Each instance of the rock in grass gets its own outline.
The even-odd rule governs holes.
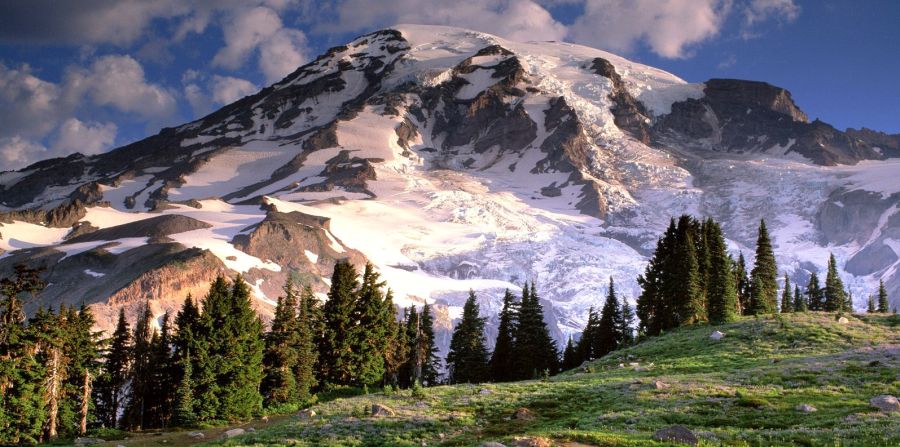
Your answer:
[[[488,395],[493,394],[493,391],[489,389],[485,388],[482,388],[479,392],[479,394],[484,395]]]
[[[203,439],[205,438],[205,434],[201,432],[190,432],[187,434],[189,438],[194,439]]]
[[[848,324],[850,320],[843,316],[842,316],[836,321],[840,324]]]
[[[523,407],[516,410],[514,415],[514,419],[518,420],[527,421],[533,420],[535,417],[533,413],[528,409]]]
[[[482,443],[479,447],[508,447],[503,444],[496,442],[484,442],[486,443]]]
[[[376,403],[372,405],[371,410],[371,415],[377,417],[389,416],[393,416],[397,413],[392,409],[384,405]]]
[[[234,428],[236,429],[231,429],[224,432],[222,436],[227,439],[227,438],[231,438],[245,434],[246,432],[244,429],[240,428]]]
[[[661,390],[669,388],[669,385],[661,381],[657,380],[658,381],[654,381],[653,385],[655,389],[660,390]]]
[[[516,438],[513,442],[512,447],[553,447],[553,442],[546,438],[537,437],[533,438]]]
[[[308,419],[312,418],[316,416],[316,412],[314,410],[310,409],[303,409],[297,413],[297,416],[302,419]]]
[[[725,337],[725,334],[717,330],[712,333],[709,338],[716,341],[720,340]]]
[[[818,409],[813,406],[808,404],[797,405],[796,410],[798,411],[806,413],[816,412],[817,410]]]
[[[255,432],[256,431],[255,428],[251,427],[249,427],[249,428],[245,430],[249,433]]]
[[[900,402],[895,396],[889,395],[880,395],[870,399],[870,404],[877,409],[882,412],[896,412],[900,411]]]
[[[657,441],[668,441],[676,443],[690,445],[694,446],[698,445],[699,441],[698,437],[689,429],[681,425],[674,425],[656,431],[653,435],[653,439]]]

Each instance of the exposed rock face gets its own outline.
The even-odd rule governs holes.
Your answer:
[[[634,137],[647,145],[651,142],[650,126],[651,120],[650,115],[645,106],[630,94],[624,84],[621,77],[616,71],[614,66],[607,59],[597,58],[593,60],[591,68],[599,75],[606,77],[612,82],[613,88],[609,96],[615,105],[611,110],[615,118],[614,122],[620,128],[628,132]]]
[[[70,244],[95,241],[107,241],[125,238],[145,237],[152,241],[160,241],[169,235],[198,229],[211,228],[210,224],[185,216],[169,214],[159,216],[85,233],[68,239],[65,243]]]
[[[866,142],[885,157],[900,157],[900,134],[888,134],[863,127],[859,130],[851,128],[846,130],[846,135]]]
[[[796,106],[787,90],[761,82],[726,79],[711,79],[705,83],[704,98],[691,99],[673,104],[671,113],[660,118],[653,128],[656,142],[662,145],[679,144],[691,147],[710,149],[716,151],[746,153],[774,151],[781,155],[793,152],[821,165],[852,164],[865,159],[879,159],[883,157],[867,142],[839,131],[827,124],[817,120],[809,124],[807,116]]]

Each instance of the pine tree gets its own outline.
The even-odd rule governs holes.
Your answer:
[[[446,361],[449,372],[449,379],[451,383],[479,383],[489,379],[488,353],[485,346],[484,333],[485,320],[479,316],[479,308],[475,291],[470,291],[469,296],[463,307],[463,312],[461,320],[454,329],[451,339],[450,348]]]
[[[735,275],[720,226],[711,219],[706,222],[707,243],[710,259],[707,292],[708,317],[711,323],[716,324],[726,323],[734,320],[739,309],[738,295],[735,285]]]
[[[173,356],[175,364],[173,382],[178,383],[175,396],[173,419],[176,425],[187,427],[192,426],[196,423],[197,419],[195,415],[194,365],[198,354],[206,351],[199,346],[201,339],[200,335],[204,333],[200,321],[200,311],[190,294],[186,298],[181,310],[176,314],[175,323],[175,334],[173,338],[174,351]]]
[[[151,327],[153,316],[148,302],[144,303],[136,321],[132,336],[133,344],[130,354],[131,366],[130,373],[128,377],[129,384],[124,415],[124,427],[139,430],[153,426],[147,414],[151,411],[152,399],[152,394],[158,392],[153,387],[153,367],[152,363],[153,345],[158,342],[158,335]]]
[[[408,308],[404,309],[404,315],[401,321],[395,325],[390,338],[389,348],[385,356],[385,370],[384,385],[396,388],[400,387],[407,388],[410,386],[410,379],[413,375],[410,355],[415,342],[411,340],[408,334],[410,330],[414,334],[418,334],[417,321],[410,329],[410,310],[415,311],[415,307],[411,306]]]
[[[576,345],[576,355],[579,363],[590,360],[594,358],[593,354],[594,350],[592,344],[595,337],[594,335],[599,324],[599,319],[592,305],[589,309],[587,322],[583,331],[581,337]]]
[[[359,285],[356,272],[352,265],[345,261],[341,261],[335,265],[327,300],[323,307],[323,320],[324,332],[319,343],[319,352],[320,378],[325,382],[337,385],[347,385],[353,383],[354,376],[353,365],[354,360],[352,335],[356,322],[353,315],[356,290]]]
[[[533,281],[530,286],[526,282],[518,314],[518,322],[514,336],[515,340],[514,349],[514,372],[516,379],[531,379],[539,377],[545,373],[555,374],[559,355],[544,320],[543,309]]]
[[[302,290],[300,296],[299,309],[297,321],[297,362],[293,369],[297,392],[297,396],[300,401],[307,401],[311,396],[311,390],[318,384],[315,375],[315,370],[318,360],[318,353],[316,342],[319,332],[322,319],[319,301],[315,296],[310,286],[306,285]]]
[[[835,257],[832,253],[829,258],[824,291],[825,302],[824,303],[824,310],[832,312],[840,311],[845,308],[847,299],[842,280],[840,278],[837,269]]]
[[[440,376],[441,362],[436,344],[434,329],[434,321],[430,305],[426,303],[423,307],[420,317],[420,330],[421,334],[420,339],[420,351],[424,353],[424,362],[422,368],[421,383],[427,386],[433,386],[438,384]]]
[[[100,370],[101,364],[99,360],[101,343],[100,338],[101,332],[93,332],[95,321],[92,313],[88,307],[83,304],[78,311],[70,307],[65,315],[66,325],[65,345],[63,349],[69,355],[68,376],[66,387],[66,395],[62,412],[62,436],[68,437],[86,434],[88,424],[92,422],[93,411],[93,401],[91,397],[94,380]]]
[[[808,305],[808,309],[814,311],[820,311],[825,309],[825,302],[824,291],[821,289],[818,277],[816,273],[812,272],[805,292],[807,297]]]
[[[66,312],[65,308],[61,308],[59,314],[55,314],[52,308],[46,311],[40,308],[29,321],[28,332],[33,340],[37,360],[42,366],[43,376],[41,380],[43,391],[42,397],[46,411],[42,437],[42,441],[51,441],[57,439],[60,422],[60,412],[65,396],[65,384],[68,377],[69,358],[68,353],[64,352],[66,331],[66,323],[62,317]]]
[[[577,357],[577,353],[571,337],[569,337],[565,348],[563,353],[563,357],[562,361],[561,370],[565,371],[576,367],[580,364]]]
[[[259,390],[263,376],[263,366],[262,362],[264,347],[262,323],[251,305],[250,289],[239,274],[233,282],[229,300],[229,313],[222,329],[224,335],[221,339],[230,340],[222,348],[224,370],[221,371],[218,379],[221,405],[219,417],[226,420],[246,419],[262,410],[262,397]]]
[[[194,410],[197,421],[208,421],[218,419],[222,413],[220,397],[222,393],[220,389],[219,376],[227,370],[224,364],[226,345],[230,343],[224,329],[229,318],[230,308],[229,285],[224,277],[218,276],[211,284],[207,293],[202,299],[202,309],[196,328],[192,333],[194,347],[190,349],[192,364],[192,376],[194,400]]]
[[[620,334],[616,323],[616,319],[620,314],[618,299],[616,294],[613,280],[611,276],[609,284],[606,300],[602,310],[597,332],[595,334],[596,339],[595,352],[595,357],[601,357],[617,349],[620,341]]]
[[[889,313],[889,302],[887,293],[885,288],[883,279],[879,281],[878,296],[878,313]]]
[[[867,303],[867,313],[871,314],[877,312],[877,306],[876,301],[874,295],[869,295]]]
[[[283,288],[284,295],[278,297],[275,312],[270,331],[265,335],[265,351],[263,359],[266,373],[261,389],[266,405],[272,406],[296,402],[299,398],[294,370],[298,362],[298,354],[297,349],[299,342],[298,320],[297,316],[298,306],[295,287],[290,276]]]
[[[374,269],[371,263],[366,263],[360,287],[356,294],[354,314],[354,319],[359,322],[351,330],[352,360],[352,382],[357,385],[375,384],[384,377],[384,356],[388,348],[387,342],[393,324],[395,320],[393,303],[386,300],[383,290],[385,283],[380,280],[380,276]]]
[[[746,262],[742,252],[740,253],[737,262],[733,264],[734,278],[734,282],[737,295],[737,313],[741,315],[747,315],[750,310],[750,283],[747,273]]]
[[[784,284],[783,291],[781,299],[781,313],[789,313],[794,312],[794,299],[792,295],[792,287],[789,278],[786,273],[784,276]]]
[[[651,336],[658,335],[664,331],[676,327],[678,323],[676,308],[671,297],[675,295],[672,289],[681,280],[675,271],[680,268],[681,260],[677,259],[676,253],[678,246],[678,229],[673,218],[664,234],[658,241],[656,249],[647,266],[644,274],[638,277],[637,281],[643,290],[637,300],[636,312],[640,322],[639,333]]]
[[[97,411],[97,416],[103,426],[111,428],[119,427],[118,415],[126,401],[125,388],[130,370],[131,346],[131,332],[126,319],[124,308],[120,308],[116,327],[109,343],[109,347],[104,356],[105,358],[102,373],[95,388]]]
[[[756,256],[754,267],[751,271],[750,280],[751,285],[750,314],[757,315],[777,312],[777,265],[768,232],[764,220],[761,219],[758,234]]]
[[[808,302],[804,295],[801,291],[798,284],[794,284],[794,305],[793,307],[795,312],[807,312],[809,307]]]
[[[492,380],[496,382],[503,382],[513,380],[515,376],[513,370],[513,366],[515,343],[514,339],[518,317],[517,314],[517,307],[513,294],[507,289],[504,294],[503,301],[503,306],[499,315],[498,332],[490,362],[491,376]]]
[[[182,356],[179,360],[181,374],[179,383],[175,393],[175,400],[173,417],[175,425],[183,427],[192,427],[196,422],[196,417],[194,413],[194,394],[192,376],[192,362],[190,350],[188,349],[181,354]]]
[[[621,335],[621,346],[629,346],[633,344],[635,340],[634,335],[633,328],[635,321],[635,315],[631,306],[625,298],[622,299],[620,325],[618,329]]]

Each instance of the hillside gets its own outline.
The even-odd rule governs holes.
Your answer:
[[[444,386],[424,389],[418,397],[409,391],[342,398],[312,406],[314,418],[295,416],[265,424],[253,423],[259,430],[224,441],[224,445],[365,446],[478,446],[491,441],[510,446],[598,446],[665,445],[651,440],[657,429],[681,423],[701,438],[701,445],[804,445],[883,446],[900,444],[900,413],[881,413],[869,405],[869,399],[880,394],[900,394],[900,317],[853,315],[845,325],[836,321],[833,314],[807,313],[743,319],[728,325],[688,327],[657,337],[547,380],[496,384]],[[185,432],[112,443],[129,446],[191,443]],[[396,416],[371,417],[371,405],[382,404],[396,411]],[[727,334],[721,341],[711,341],[709,335],[716,329]],[[797,407],[810,404],[817,412],[803,412]],[[219,436],[221,428],[206,437]]]

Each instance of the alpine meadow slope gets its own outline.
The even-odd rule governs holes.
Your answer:
[[[832,251],[859,309],[882,278],[896,307],[900,302],[900,227],[899,136],[864,130],[843,132],[807,117],[786,90],[759,82],[716,79],[692,85],[673,75],[599,50],[562,42],[513,42],[479,32],[440,26],[398,25],[332,49],[275,84],[197,120],[103,154],[42,161],[16,172],[0,172],[0,273],[9,273],[17,262],[46,267],[50,287],[29,307],[89,303],[101,329],[111,329],[120,306],[133,315],[148,299],[155,316],[177,308],[189,292],[198,297],[217,274],[242,274],[251,286],[257,310],[267,318],[288,275],[295,273],[321,296],[336,262],[347,257],[358,267],[371,260],[394,291],[396,304],[435,302],[439,344],[446,350],[453,319],[458,318],[469,289],[476,290],[493,331],[504,289],[517,290],[524,281],[536,281],[550,327],[559,344],[583,327],[589,306],[599,306],[608,277],[614,276],[622,294],[634,299],[639,289],[635,281],[669,218],[685,213],[721,221],[731,251],[750,255],[760,217],[769,224],[780,269],[794,283],[805,284],[811,271],[822,272]]]

